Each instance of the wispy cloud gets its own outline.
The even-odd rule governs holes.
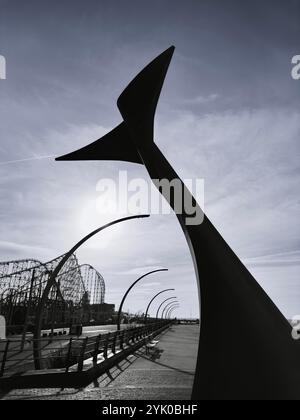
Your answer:
[[[298,266],[300,270],[300,250],[284,253],[280,253],[269,255],[264,255],[257,257],[247,258],[242,261],[249,267],[271,267]]]
[[[130,275],[141,276],[152,271],[154,271],[164,267],[154,266],[143,266],[145,267],[140,267],[118,272],[119,275]]]
[[[28,158],[23,159],[13,160],[2,162],[0,162],[0,166],[7,165],[18,163],[29,162],[37,160],[40,160],[54,158],[56,157],[53,155],[50,156],[39,156]]]
[[[193,98],[187,99],[183,101],[183,104],[188,105],[201,105],[211,103],[219,99],[220,95],[215,93],[213,93],[207,96],[198,96]]]
[[[31,246],[27,244],[16,243],[12,242],[4,241],[0,241],[0,252],[2,255],[6,255],[10,257],[9,260],[12,260],[22,258],[28,258],[36,259],[37,254],[40,257],[45,257],[48,253],[48,249],[43,248],[36,246]]]

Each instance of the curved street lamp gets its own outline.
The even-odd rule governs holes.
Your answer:
[[[131,216],[119,219],[109,223],[95,230],[86,236],[81,240],[68,252],[65,255],[53,271],[50,276],[38,306],[37,308],[36,319],[35,332],[34,330],[33,352],[34,362],[36,370],[41,369],[41,356],[40,339],[42,322],[42,318],[44,309],[49,293],[51,289],[56,283],[56,278],[64,265],[68,260],[75,252],[78,248],[91,238],[101,231],[107,228],[112,226],[129,220],[149,217],[149,215],[139,215],[135,216]]]
[[[126,298],[129,293],[134,286],[140,281],[147,276],[158,272],[168,271],[168,269],[159,269],[148,272],[136,280],[129,288],[125,294],[121,302],[118,313],[117,324],[117,330],[120,330],[121,319],[122,309]]]
[[[173,316],[173,312],[176,312],[177,309],[179,309],[179,308],[175,308],[171,310],[169,314],[168,319],[171,320],[176,318],[176,316]]]
[[[148,312],[150,307],[152,303],[159,295],[168,291],[173,291],[176,289],[172,288],[170,289],[166,289],[161,291],[154,296],[149,303],[146,310],[144,321],[146,324],[147,320]]]
[[[156,319],[158,319],[159,311],[161,308],[163,304],[172,299],[177,299],[177,297],[175,296],[171,296],[173,297],[170,297],[163,301],[160,305],[157,311],[156,315]]]
[[[166,305],[165,306],[162,311],[161,315],[161,319],[164,319],[165,317],[166,312],[169,308],[172,305],[176,303],[180,304],[179,303],[179,301],[172,301],[170,302]]]
[[[166,312],[170,306],[176,303],[179,303],[179,301],[173,301],[169,303],[168,303],[164,308],[161,315],[161,318],[164,319],[164,316]]]
[[[167,319],[168,315],[170,310],[174,308],[175,306],[179,306],[179,303],[177,302],[175,303],[173,303],[165,312],[165,319]]]
[[[170,319],[171,313],[175,310],[179,308],[179,305],[174,306],[170,307],[168,311],[167,310],[166,319]]]

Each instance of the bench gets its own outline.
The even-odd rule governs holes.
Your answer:
[[[153,340],[153,339],[151,336],[146,339],[150,340],[146,343],[146,355],[154,354],[158,351],[156,347],[159,342],[158,340]],[[152,351],[155,350],[154,352]]]

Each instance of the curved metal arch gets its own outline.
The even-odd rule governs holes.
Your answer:
[[[95,230],[91,232],[83,238],[68,251],[64,256],[51,274],[42,295],[37,308],[36,315],[36,323],[34,333],[34,339],[33,352],[35,367],[38,371],[41,367],[41,349],[39,340],[41,335],[42,319],[43,313],[48,296],[52,288],[55,284],[58,275],[61,271],[70,258],[77,250],[79,248],[90,239],[102,231],[117,224],[127,221],[131,220],[145,218],[150,216],[148,215],[138,215],[134,216],[130,216],[118,219],[106,224]]]
[[[137,283],[138,283],[143,279],[148,276],[155,273],[160,272],[168,271],[168,269],[157,269],[152,271],[151,271],[141,276],[130,285],[123,297],[119,308],[117,322],[117,329],[120,330],[121,318],[122,311],[125,300],[129,293]]]
[[[170,297],[166,299],[162,302],[158,308],[156,315],[156,319],[158,319],[159,312],[164,303],[165,303],[170,300],[173,299],[177,299],[177,297],[175,296],[171,297]]]
[[[175,306],[171,306],[166,313],[165,319],[170,319],[170,315],[172,312],[174,310],[179,308],[179,305],[173,305]]]
[[[175,303],[180,303],[177,301],[172,301],[174,302],[169,302],[164,308],[162,312],[162,315],[161,316],[163,320],[165,313],[171,305]]]
[[[150,301],[147,307],[144,320],[145,324],[147,322],[147,318],[150,307],[154,300],[160,295],[166,292],[170,291],[174,291],[176,289],[172,288],[168,288],[170,289],[165,289],[156,294]]]

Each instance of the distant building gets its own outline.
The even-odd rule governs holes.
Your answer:
[[[97,304],[87,305],[84,310],[84,318],[83,322],[101,323],[105,323],[110,322],[113,320],[115,313],[115,305],[113,304],[101,303],[103,304]]]

